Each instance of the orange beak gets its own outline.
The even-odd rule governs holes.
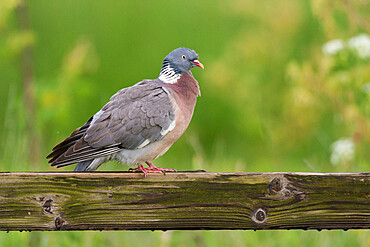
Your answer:
[[[193,60],[193,62],[192,60],[193,64],[203,69],[204,69],[204,65],[197,60]]]

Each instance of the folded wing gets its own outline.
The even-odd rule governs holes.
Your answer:
[[[145,80],[131,87],[123,89],[116,93],[104,107],[81,127],[76,130],[67,138],[62,142],[52,149],[52,153],[47,157],[52,166],[64,166],[101,157],[107,155],[113,154],[123,149],[135,149],[142,148],[150,143],[162,139],[175,125],[175,114],[171,99],[171,95],[165,90],[160,82],[152,80]]]

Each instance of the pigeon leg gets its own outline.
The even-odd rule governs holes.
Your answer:
[[[176,172],[176,170],[175,169],[165,168],[161,168],[156,166],[152,163],[148,161],[145,163],[148,164],[149,168],[148,169],[153,172],[164,172],[168,171],[172,172]]]
[[[143,165],[141,164],[139,165],[138,166],[138,167],[134,169],[132,168],[129,169],[130,172],[143,172],[146,178],[147,176],[147,169],[143,167]]]
[[[163,168],[158,167],[154,165],[150,162],[145,162],[148,164],[149,168],[144,168],[142,164],[138,165],[138,167],[134,169],[130,168],[129,171],[134,172],[143,172],[145,176],[146,177],[148,173],[153,172],[155,172],[160,173],[160,172],[164,173],[168,171],[172,172],[176,171],[175,169]]]

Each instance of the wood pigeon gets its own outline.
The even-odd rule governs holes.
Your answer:
[[[74,171],[92,171],[97,169],[101,164],[110,160],[115,160],[130,165],[136,165],[139,167],[129,170],[143,172],[146,177],[148,172],[157,172],[176,171],[172,169],[157,167],[150,162],[163,154],[175,143],[188,127],[192,117],[197,98],[200,94],[198,82],[193,76],[190,69],[196,66],[205,68],[198,60],[198,55],[195,51],[188,48],[181,47],[172,51],[164,58],[158,79],[146,79],[130,87],[121,90],[111,97],[108,103],[81,127],[77,129],[67,138],[52,149],[52,153],[47,156],[52,166],[61,167],[78,163]],[[148,164],[149,168],[143,168],[143,163]]]

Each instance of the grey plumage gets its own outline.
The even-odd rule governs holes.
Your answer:
[[[89,166],[93,161],[94,160],[89,160],[87,161],[83,161],[78,163],[75,168],[74,171],[77,172],[81,172],[86,171]]]
[[[163,88],[163,86],[159,81],[153,80],[145,80],[135,86],[121,90],[111,98],[111,101],[102,108],[102,115],[86,130],[85,141],[89,143],[92,147],[97,149],[106,146],[118,144],[123,148],[134,149],[141,145],[147,139],[151,142],[157,141],[163,138],[160,131],[167,129],[174,120],[174,110],[171,104],[169,96]]]
[[[184,123],[177,121],[177,115],[182,113],[176,100],[179,96],[169,83],[160,78],[142,81],[131,87],[118,91],[103,108],[61,143],[54,147],[51,154],[47,157],[52,166],[60,167],[77,163],[75,171],[95,170],[101,163],[111,159],[115,159],[129,163],[139,165],[143,162],[149,162],[148,158],[154,159],[163,153],[161,149],[166,151],[181,135],[186,128],[190,119]],[[179,81],[180,76],[184,73],[190,73],[189,82],[197,85],[196,81],[189,71],[193,66],[199,66],[197,61],[198,55],[192,50],[185,48],[179,48],[170,53],[164,60],[166,70],[171,70],[171,63],[176,57],[176,71],[174,75],[178,76],[175,82]],[[163,147],[156,145],[171,131],[176,127],[180,127],[180,131],[169,139],[163,142]],[[179,54],[185,54],[192,59],[181,64],[183,57],[178,60]],[[191,103],[191,115],[195,104],[196,92]]]
[[[161,131],[169,128],[174,119],[174,110],[171,104],[169,96],[163,87],[163,83],[158,80],[145,80],[133,86],[118,91],[97,115],[97,119],[92,119],[86,124],[89,126],[77,131],[78,135],[71,135],[71,140],[66,147],[69,147],[64,153],[52,161],[52,165],[56,164],[59,167],[67,165],[90,160],[99,157],[104,154],[111,154],[123,148],[128,149],[134,149],[141,145],[146,139],[150,142],[158,141],[162,138]],[[84,136],[77,140],[77,136]]]

